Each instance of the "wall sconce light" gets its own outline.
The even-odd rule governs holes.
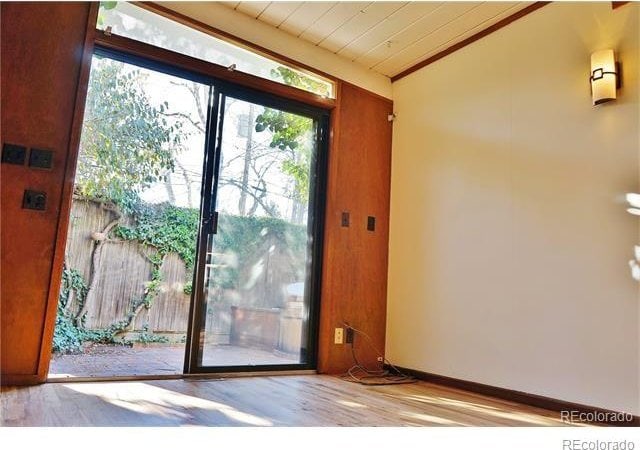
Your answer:
[[[640,194],[634,193],[627,193],[625,197],[627,202],[630,207],[626,209],[630,214],[640,216]]]
[[[618,68],[618,64],[615,62],[614,51],[609,49],[595,52],[591,55],[591,71],[590,80],[593,103],[594,106],[608,101],[616,99],[616,91],[620,86],[620,80]]]

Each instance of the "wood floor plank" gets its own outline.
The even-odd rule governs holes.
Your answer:
[[[558,413],[424,382],[386,386],[365,386],[330,376],[316,375],[281,376],[230,378],[219,380],[203,380],[187,379],[142,381],[53,383],[22,388],[3,388],[1,397],[0,422],[3,426],[302,426],[562,426]]]

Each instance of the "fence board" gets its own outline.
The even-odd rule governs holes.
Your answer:
[[[275,308],[272,326],[264,327],[264,333],[253,330],[255,339],[269,337],[267,346],[276,346],[286,351],[294,352],[300,347],[301,319],[298,314],[288,314],[277,320],[278,310],[287,306],[286,285],[302,280],[305,267],[305,252],[292,252],[287,243],[268,233],[241,270],[237,290],[210,286],[210,296],[206,312],[206,339],[209,344],[230,344],[232,323],[241,328],[246,325],[233,320],[232,307],[253,309]],[[152,276],[152,265],[146,256],[154,250],[137,242],[106,241],[101,246],[95,274],[96,282],[87,299],[86,327],[92,329],[106,328],[116,322],[126,319],[134,303],[143,298],[145,289]],[[160,270],[162,279],[159,290],[149,309],[142,308],[130,331],[141,331],[146,325],[151,333],[186,333],[190,300],[190,295],[184,294],[184,284],[193,277],[177,254],[171,253],[164,257]],[[91,233],[100,232],[117,216],[96,202],[84,199],[73,199],[66,258],[68,267],[78,270],[89,285],[94,242]],[[124,225],[133,225],[132,217],[125,216],[120,219]],[[79,306],[75,298],[70,307],[72,311],[79,311]]]

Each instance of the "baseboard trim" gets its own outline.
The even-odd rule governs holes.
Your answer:
[[[153,375],[110,376],[98,377],[51,377],[47,379],[46,383],[79,383],[141,381],[183,380],[190,381],[205,380],[213,381],[221,379],[266,376],[288,376],[317,374],[316,370],[307,370],[266,371],[246,372],[197,373],[189,374]]]
[[[558,412],[568,411],[596,418],[593,422],[614,426],[640,426],[640,417],[628,414],[632,419],[622,421],[615,418],[626,415],[620,412],[597,407],[589,406],[524,392],[484,384],[402,367],[396,367],[401,371],[418,379],[432,383],[505,400],[536,407]]]
[[[0,374],[0,385],[4,387],[13,386],[26,386],[40,384],[44,382],[38,375],[30,374]]]

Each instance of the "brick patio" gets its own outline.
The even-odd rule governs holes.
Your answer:
[[[85,353],[64,355],[54,354],[52,358],[49,374],[49,378],[86,377],[103,377],[182,374],[183,370],[185,345],[162,345],[152,344],[148,346],[136,346],[132,347],[109,345],[94,345],[86,349]],[[258,349],[227,345],[206,346],[203,359],[204,365],[228,366],[239,365],[290,364],[299,362],[294,355],[278,354]]]

